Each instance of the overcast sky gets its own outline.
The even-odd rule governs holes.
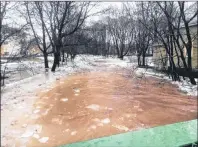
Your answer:
[[[90,12],[90,14],[92,14],[100,11],[109,7],[113,7],[117,9],[121,9],[123,2],[98,2],[97,6],[93,8]],[[9,13],[7,13],[7,17],[9,18],[7,22],[12,21],[13,23],[13,21],[18,24],[24,24],[26,23],[25,19],[21,17],[19,13],[14,9],[10,9]],[[101,19],[103,19],[101,18],[105,16],[102,14],[98,14],[100,15],[89,17],[86,21],[86,25],[92,24],[90,23],[92,22],[97,21]],[[18,4],[20,5],[18,5],[21,10],[22,8],[22,7],[20,3]],[[186,4],[188,5],[192,5],[192,1],[191,3]],[[11,3],[13,3],[12,1]],[[23,9],[22,11],[24,11]],[[4,22],[6,22],[5,20]]]
[[[90,13],[95,13],[100,11],[109,7],[112,7],[120,9],[122,6],[122,2],[99,2],[98,5],[99,6],[97,6],[93,9],[92,10]],[[100,20],[103,15],[100,14],[100,15],[89,17],[91,18],[88,18],[87,22],[90,23],[88,22],[96,21]]]

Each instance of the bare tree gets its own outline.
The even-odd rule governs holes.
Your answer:
[[[171,40],[170,40],[172,44],[171,49],[175,44],[175,51],[179,61],[181,57],[181,60],[186,71],[189,72],[189,78],[191,82],[191,83],[195,85],[196,83],[194,79],[190,74],[192,71],[192,56],[191,58],[192,50],[192,46],[193,36],[191,31],[190,33],[190,30],[189,23],[197,16],[198,12],[198,10],[195,11],[194,14],[187,18],[187,14],[185,11],[185,2],[178,2],[178,14],[174,12],[173,11],[175,8],[175,3],[173,2],[164,2],[163,4],[159,2],[157,2],[157,3],[165,15],[168,23],[168,29],[171,35],[169,35]],[[188,57],[187,62],[184,56],[184,46],[186,49]],[[185,33],[184,34],[181,30],[181,23],[183,23],[185,29]],[[177,50],[179,50],[180,55],[179,55]],[[173,14],[177,14],[176,16],[173,16]],[[173,54],[170,55],[173,57]]]
[[[87,16],[89,9],[88,10],[90,2],[84,2],[80,3],[74,2],[49,2],[48,6],[47,4],[49,10],[46,10],[49,21],[50,33],[48,30],[48,35],[50,39],[51,44],[53,49],[54,57],[54,62],[51,70],[54,71],[55,71],[57,64],[59,67],[60,56],[61,48],[63,45],[62,41],[64,37],[68,36],[72,34],[78,30],[82,25],[87,17]]]
[[[45,21],[46,23],[46,18],[44,13],[44,9],[45,7],[43,6],[45,2],[26,2],[25,5],[27,13],[27,15],[26,19],[28,23],[29,23],[35,39],[37,46],[42,53],[43,53],[44,61],[45,68],[49,68],[48,61],[48,54],[53,53],[50,51],[49,50],[51,46],[47,33],[46,26]]]
[[[124,14],[124,9],[123,12],[118,12],[118,13],[114,11],[112,14],[113,14],[113,18],[109,17],[108,20],[108,31],[112,39],[114,45],[115,45],[118,58],[123,59],[124,56],[127,55],[127,54],[134,43],[135,40],[134,39],[135,36],[134,31],[135,28],[134,21],[132,18],[130,18],[125,15]]]
[[[18,40],[19,36],[20,38],[21,34],[23,34],[25,29],[26,29],[27,24],[19,24],[15,22],[8,17],[10,17],[9,14],[11,10],[16,9],[19,3],[15,2],[5,2],[1,1],[0,4],[0,47],[2,51],[4,49],[3,45],[12,41],[13,40]],[[7,61],[4,63],[1,63],[1,67],[3,64],[5,65],[4,68],[1,69],[1,73],[0,78],[3,86],[4,84],[4,80],[6,76],[6,72],[7,66],[6,68],[7,63],[11,62],[17,58],[21,57],[20,52],[19,50],[18,52],[10,53],[7,57]]]

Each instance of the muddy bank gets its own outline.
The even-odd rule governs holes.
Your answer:
[[[197,99],[193,97],[183,94],[173,85],[168,83],[164,83],[154,78],[149,77],[144,79],[129,77],[122,71],[114,71],[109,70],[108,72],[88,72],[77,74],[70,76],[65,79],[60,79],[56,84],[54,88],[46,92],[39,93],[39,97],[34,106],[33,114],[34,119],[21,121],[21,122],[34,125],[39,125],[41,129],[38,129],[26,139],[26,146],[31,147],[56,146],[73,142],[86,140],[119,133],[129,131],[152,127],[162,125],[185,121],[197,118]]]

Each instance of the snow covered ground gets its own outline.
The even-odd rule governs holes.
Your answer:
[[[78,55],[72,63],[70,60],[66,63],[61,63],[59,68],[57,68],[55,73],[52,73],[49,68],[49,72],[46,72],[44,68],[44,61],[43,57],[36,57],[36,60],[26,60],[22,62],[15,62],[3,64],[2,65],[1,69],[4,69],[6,67],[7,74],[10,78],[6,79],[6,85],[1,89],[4,91],[7,89],[17,85],[21,85],[24,83],[32,82],[40,77],[43,77],[40,79],[44,79],[45,83],[51,82],[55,80],[57,78],[76,72],[80,70],[97,70],[94,61],[96,61],[105,60],[105,64],[109,66],[107,67],[114,68],[116,67],[121,68],[126,68],[134,70],[137,75],[142,76],[152,76],[165,80],[169,81],[174,84],[178,86],[180,90],[188,94],[188,95],[192,95],[196,96],[197,94],[197,86],[195,85],[196,86],[191,85],[189,81],[187,80],[183,80],[180,82],[174,82],[166,75],[162,73],[157,72],[151,69],[138,68],[137,65],[137,57],[135,56],[129,56],[124,58],[124,60],[121,60],[115,57],[110,57],[106,58],[102,56],[84,55]],[[146,60],[147,64],[151,66],[153,65],[152,58],[153,57],[147,57]],[[53,62],[53,58],[54,57],[50,56],[48,57],[49,63],[49,67],[51,68]]]

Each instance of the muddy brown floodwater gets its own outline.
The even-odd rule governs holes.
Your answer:
[[[50,147],[101,137],[128,131],[168,124],[195,119],[197,118],[197,99],[194,97],[187,96],[178,91],[178,89],[173,85],[168,83],[160,84],[158,79],[149,77],[143,80],[141,79],[128,77],[122,73],[124,71],[112,71],[104,72],[88,72],[72,75],[64,79],[60,79],[56,84],[54,88],[49,91],[44,93],[40,93],[40,99],[35,104],[35,112],[41,116],[33,123],[42,125],[42,132],[38,135],[41,137],[48,137],[46,143],[44,144],[38,141],[38,139],[31,137],[27,144],[30,147]]]

